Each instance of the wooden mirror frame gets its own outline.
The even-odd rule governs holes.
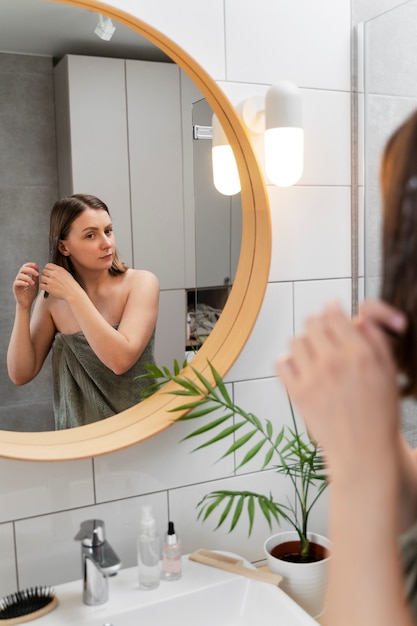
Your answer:
[[[234,284],[222,314],[210,336],[192,360],[192,366],[212,380],[208,366],[209,360],[223,377],[232,366],[249,337],[261,307],[268,279],[271,253],[271,230],[268,200],[262,174],[245,130],[232,104],[210,76],[185,51],[164,35],[132,15],[94,0],[48,0],[71,5],[105,15],[136,31],[161,49],[191,78],[207,100],[223,127],[235,154],[242,185],[242,238],[240,258]],[[122,449],[148,439],[172,425],[174,418],[171,410],[184,402],[179,397],[166,394],[175,387],[170,382],[165,388],[144,401],[119,414],[96,423],[62,431],[32,432],[17,432],[0,430],[0,457],[31,461],[48,461],[71,460],[93,457]],[[194,378],[193,372],[188,366],[183,373]],[[181,414],[175,413],[177,419]]]

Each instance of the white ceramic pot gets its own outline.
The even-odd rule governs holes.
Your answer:
[[[328,563],[330,556],[322,560],[311,563],[295,563],[282,560],[271,555],[271,550],[280,543],[299,540],[296,531],[288,531],[276,534],[267,539],[264,545],[264,550],[270,570],[283,576],[283,580],[279,587],[285,592],[307,612],[314,618],[320,616],[324,610],[325,593],[327,582],[327,575]],[[308,533],[308,539],[330,550],[330,542],[326,537],[313,533]]]

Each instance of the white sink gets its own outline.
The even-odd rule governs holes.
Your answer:
[[[110,599],[105,605],[93,607],[82,604],[82,585],[80,581],[57,586],[55,590],[59,601],[58,608],[38,620],[39,626],[65,626],[70,625],[105,626],[159,626],[166,623],[173,626],[252,626],[259,623],[265,626],[281,624],[285,626],[317,626],[316,622],[295,603],[278,587],[190,561],[186,555],[183,559],[183,577],[177,581],[162,581],[157,589],[147,591],[139,590],[136,567],[120,571],[116,577],[110,579]]]

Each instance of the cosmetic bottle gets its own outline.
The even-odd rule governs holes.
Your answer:
[[[172,581],[177,580],[181,577],[182,571],[181,548],[181,544],[175,532],[174,523],[169,520],[168,528],[162,550],[162,573],[161,575],[162,579]]]
[[[152,514],[152,510],[150,506],[143,506],[141,510],[141,517],[139,523],[139,533],[137,543],[138,569],[139,579],[139,588],[146,590],[154,589],[159,586],[161,573],[160,566],[160,550],[159,537],[156,528],[156,524]]]

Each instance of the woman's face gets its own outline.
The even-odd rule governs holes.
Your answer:
[[[87,208],[73,221],[67,239],[59,241],[59,251],[65,256],[70,257],[75,269],[79,271],[83,269],[95,271],[105,269],[110,269],[112,263],[115,250],[115,242],[112,225],[109,214],[104,210]]]

